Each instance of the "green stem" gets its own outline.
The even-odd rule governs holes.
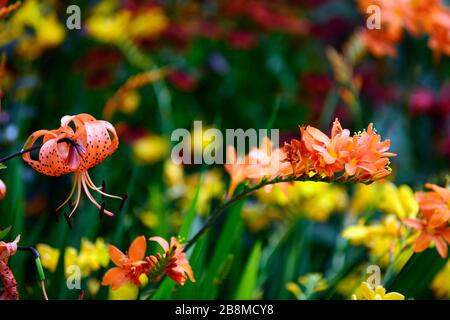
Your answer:
[[[263,180],[259,183],[254,186],[244,189],[242,192],[217,206],[211,214],[209,218],[203,226],[187,243],[185,249],[189,249],[202,235],[206,233],[222,214],[226,209],[233,205],[237,202],[245,198],[257,190],[268,185],[286,182],[305,181],[337,182],[339,180],[332,177],[321,177],[318,175],[311,177],[307,176],[295,177],[291,176],[286,178],[281,177],[277,177],[271,180]]]

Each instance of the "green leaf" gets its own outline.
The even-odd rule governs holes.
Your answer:
[[[181,226],[179,234],[182,239],[184,239],[188,237],[191,226],[196,214],[197,205],[201,188],[201,187],[203,183],[203,174],[202,174],[196,187],[194,196],[192,201],[190,205],[182,226]]]
[[[0,240],[1,240],[6,237],[10,230],[11,230],[12,226],[10,226],[0,231]]]
[[[253,299],[255,291],[257,284],[259,269],[261,258],[261,242],[257,242],[253,248],[241,279],[239,283],[239,286],[236,292],[235,299],[239,300],[248,299]]]
[[[8,167],[2,163],[0,163],[0,170],[5,169]]]

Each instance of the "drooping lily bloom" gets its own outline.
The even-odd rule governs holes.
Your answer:
[[[0,200],[2,200],[6,195],[6,193],[7,189],[5,184],[0,178]]]
[[[419,235],[415,242],[414,252],[420,252],[428,248],[430,244],[434,242],[437,251],[442,258],[446,258],[448,254],[448,246],[450,243],[450,228],[448,224],[450,217],[450,190],[436,185],[427,183],[425,186],[433,191],[429,192],[417,192],[415,195],[420,207],[421,219],[413,218],[409,218],[402,220],[405,224],[419,231]]]
[[[3,286],[3,290],[0,290],[0,300],[19,300],[19,294],[17,288],[17,283],[15,279],[14,275],[8,265],[9,258],[16,253],[17,249],[17,244],[21,238],[19,234],[14,241],[9,243],[4,242],[0,240],[0,278],[2,278]]]
[[[101,207],[90,193],[90,189],[104,196],[113,198],[122,199],[121,197],[114,196],[106,193],[94,184],[87,171],[102,162],[117,150],[119,142],[118,137],[114,128],[109,122],[101,120],[97,120],[89,114],[81,114],[73,116],[64,116],[61,120],[61,124],[60,128],[53,130],[39,130],[33,133],[27,140],[23,148],[26,149],[33,147],[38,140],[42,139],[43,144],[39,152],[39,156],[38,160],[31,159],[30,151],[22,155],[24,161],[37,171],[43,174],[51,176],[59,176],[74,172],[74,184],[68,197],[55,211],[59,211],[64,205],[68,203],[76,191],[76,199],[70,212],[69,217],[74,213],[78,206],[82,190],[83,189],[88,198],[97,208],[101,209]],[[112,216],[112,212],[104,210],[105,214]]]
[[[163,268],[163,270],[168,276],[181,285],[184,285],[188,277],[191,282],[196,281],[191,267],[184,252],[184,246],[179,243],[175,237],[171,238],[170,244],[164,239],[160,237],[151,237],[149,240],[157,242],[163,248],[164,252],[162,255],[158,253],[156,256],[148,256],[146,259],[150,265],[152,271],[156,272]]]
[[[139,279],[141,275],[146,274],[150,269],[150,263],[144,260],[146,249],[146,239],[143,235],[135,239],[130,246],[127,254],[125,254],[113,245],[109,245],[109,254],[112,261],[117,267],[115,267],[107,271],[102,280],[102,286],[111,285],[113,291],[129,282],[134,284],[139,287],[141,283]]]

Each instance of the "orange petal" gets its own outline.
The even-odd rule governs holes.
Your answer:
[[[145,257],[146,247],[146,240],[145,236],[138,236],[132,243],[129,248],[128,255],[131,260],[136,262],[137,261],[141,261]]]
[[[129,258],[121,251],[116,247],[113,245],[109,245],[109,255],[111,259],[114,264],[120,267],[124,265],[125,263],[129,262]]]
[[[414,218],[407,218],[402,220],[404,224],[405,224],[408,226],[418,230],[423,230],[424,226],[422,222],[418,219]]]
[[[432,215],[429,222],[429,226],[432,228],[435,228],[442,225],[447,223],[450,217],[450,210],[446,209],[442,209],[444,210],[436,210]]]
[[[119,288],[127,282],[129,281],[127,277],[127,271],[117,267],[110,269],[105,273],[105,274],[102,280],[102,284],[103,286],[110,285],[112,286],[112,290],[115,290]]]
[[[450,200],[450,190],[446,188],[441,187],[437,185],[429,183],[425,184],[425,187],[431,189],[437,193],[443,198],[445,202],[449,202]]]
[[[416,239],[416,244],[414,250],[416,253],[419,252],[423,251],[428,248],[432,239],[432,237],[427,233],[421,233],[421,234],[417,240]]]
[[[169,246],[168,242],[164,239],[160,237],[157,236],[149,238],[150,241],[154,241],[160,244],[160,245],[166,253],[167,252],[169,251]]]
[[[443,238],[439,236],[435,236],[434,239],[434,243],[435,241],[436,248],[439,254],[442,258],[446,258],[448,253],[448,249],[447,244]]]

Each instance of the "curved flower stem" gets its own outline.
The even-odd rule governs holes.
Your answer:
[[[40,144],[27,149],[23,149],[20,151],[5,157],[1,159],[0,158],[0,163],[3,163],[18,156],[20,156],[26,153],[31,152],[37,150],[39,150],[42,146],[42,144]]]
[[[297,177],[292,176],[286,177],[277,177],[271,180],[264,179],[260,182],[254,186],[245,188],[243,191],[230,199],[218,205],[211,214],[209,218],[203,226],[187,243],[185,247],[186,250],[190,248],[204,233],[206,233],[222,214],[225,210],[237,202],[245,198],[251,194],[255,191],[266,186],[286,182],[305,181],[328,182],[340,182],[339,177],[338,179],[331,177],[321,177],[317,175],[310,177],[307,175],[303,175],[305,176]]]
[[[45,287],[45,276],[40,258],[40,254],[39,253],[34,247],[29,246],[23,247],[24,246],[19,246],[18,245],[17,250],[22,251],[27,251],[31,252],[34,258],[38,273],[40,282],[40,286],[45,300],[48,300],[48,296]]]

